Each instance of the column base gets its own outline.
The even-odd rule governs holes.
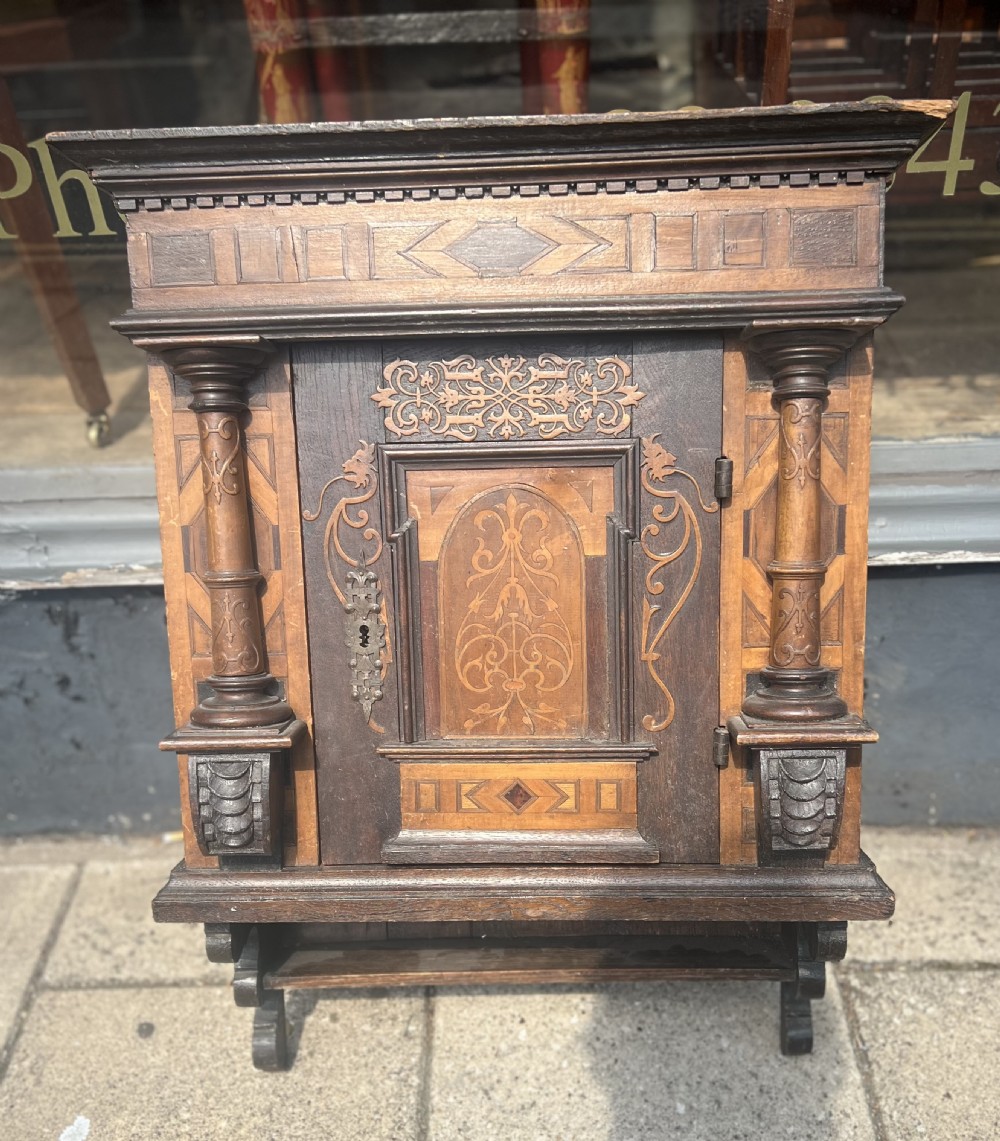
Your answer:
[[[742,706],[743,713],[751,717],[767,721],[802,723],[837,720],[847,715],[847,704],[831,686],[829,671],[823,669],[811,670],[786,670],[767,667],[761,673],[762,685],[745,699]]]
[[[237,730],[287,725],[294,717],[292,709],[281,697],[266,691],[275,685],[270,673],[257,675],[228,677],[213,675],[206,680],[214,692],[203,700],[190,712],[190,725],[206,730]]]

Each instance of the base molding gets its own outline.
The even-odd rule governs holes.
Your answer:
[[[890,918],[896,900],[866,855],[855,865],[792,866],[646,865],[631,866],[390,867],[375,865],[285,868],[279,871],[190,869],[179,863],[153,902],[153,917],[159,921],[214,923],[490,921],[495,920],[617,920],[652,921],[815,922]]]

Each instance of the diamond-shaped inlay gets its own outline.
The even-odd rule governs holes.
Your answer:
[[[482,222],[473,230],[444,248],[445,253],[487,277],[498,276],[515,276],[544,254],[556,247],[556,243],[513,222]]]
[[[518,815],[539,798],[523,784],[518,779],[501,794],[501,798],[509,804]]]

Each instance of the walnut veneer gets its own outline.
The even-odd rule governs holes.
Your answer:
[[[264,1069],[284,1066],[283,990],[292,987],[659,977],[750,977],[782,980],[782,1049],[800,1053],[811,1046],[810,1000],[822,994],[824,962],[844,954],[846,920],[890,916],[894,900],[859,846],[861,747],[876,737],[861,715],[872,330],[902,303],[882,282],[882,210],[887,179],[949,110],[945,103],[880,103],[719,112],[245,128],[56,136],[52,141],[92,171],[126,218],[134,306],[116,326],[149,354],[177,730],[163,745],[179,755],[186,854],[153,905],[157,919],[206,923],[210,958],[234,963],[236,1002],[257,1007],[253,1058]]]

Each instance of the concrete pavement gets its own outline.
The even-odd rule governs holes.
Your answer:
[[[987,1141],[1000,1136],[1000,908],[1000,831],[870,829],[864,843],[900,899],[892,924],[852,924],[847,960],[833,970],[826,1000],[816,1004],[816,1049],[809,1058],[782,1058],[777,1050],[777,987],[763,983],[663,984],[292,993],[288,1005],[294,1066],[288,1074],[258,1074],[248,1057],[252,1011],[236,1009],[227,988],[232,973],[205,960],[200,927],[153,925],[148,903],[179,855],[177,844],[146,840],[31,840],[0,845],[0,895],[6,922],[0,938],[0,1115],[4,1141],[119,1139],[253,1139],[596,1141],[788,1138],[805,1141]]]

